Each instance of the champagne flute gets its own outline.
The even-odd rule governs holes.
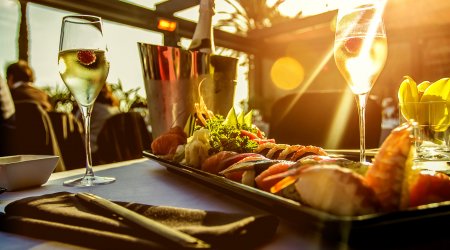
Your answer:
[[[101,18],[95,16],[81,15],[72,15],[70,16],[65,16],[62,21],[58,59],[59,72],[63,81],[74,97],[78,105],[83,116],[85,135],[86,171],[83,177],[76,179],[64,182],[64,186],[74,186],[79,187],[92,186],[111,183],[115,181],[115,177],[102,177],[94,175],[92,165],[92,161],[90,139],[90,119],[93,106],[96,99],[106,80],[109,70],[109,62],[107,56],[107,48],[106,43],[103,37]]]
[[[336,26],[334,48],[334,56],[337,67],[345,79],[348,85],[356,98],[358,108],[360,137],[360,162],[364,163],[366,161],[365,156],[365,109],[368,96],[371,89],[383,68],[387,57],[387,41],[382,16],[386,2],[378,0],[367,0],[363,1],[348,1],[347,5],[343,6],[338,10],[338,14]]]

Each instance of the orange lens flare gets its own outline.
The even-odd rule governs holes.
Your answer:
[[[295,59],[291,57],[282,57],[276,60],[271,69],[270,75],[273,82],[278,88],[286,90],[290,90],[296,88],[303,82],[305,73],[304,74],[304,69],[300,62]]]

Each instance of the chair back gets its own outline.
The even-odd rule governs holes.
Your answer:
[[[0,157],[2,156],[6,156],[14,154],[14,151],[11,145],[14,140],[15,128],[15,127],[14,123],[10,124],[0,124]]]
[[[81,168],[85,167],[86,161],[84,143],[84,131],[82,122],[75,117],[72,113],[64,112],[49,111],[48,114],[53,126],[54,131],[66,166],[66,170]]]
[[[14,133],[11,147],[15,154],[26,154],[49,155],[55,155],[60,156],[55,172],[66,170],[64,162],[58,142],[50,119],[47,112],[38,103],[31,101],[19,101],[15,103],[16,113],[16,128]]]
[[[328,149],[359,149],[359,125],[358,112],[355,100],[352,95],[346,95],[344,91],[318,91],[316,92],[306,92],[299,97],[295,94],[288,95],[277,100],[273,105],[271,111],[269,137],[273,138],[279,143],[310,145],[319,146]],[[381,131],[381,106],[373,98],[368,98],[366,109],[366,148],[375,148],[379,146],[379,142]]]
[[[143,156],[142,151],[150,148],[151,144],[151,135],[147,129],[146,123],[141,115],[137,112],[126,112],[117,114],[109,118],[106,121],[97,138],[97,144],[98,148],[96,154],[93,156],[94,160],[94,164],[103,164],[140,158]]]

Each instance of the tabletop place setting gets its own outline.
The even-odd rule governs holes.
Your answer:
[[[77,107],[83,127],[83,134],[85,167],[58,172],[58,166],[64,159],[60,156],[28,153],[0,156],[0,242],[5,242],[5,249],[42,248],[70,249],[74,247],[93,249],[221,249],[362,248],[445,249],[449,242],[444,229],[450,221],[450,76],[426,80],[415,72],[405,71],[402,80],[391,79],[395,97],[392,115],[397,122],[380,141],[377,147],[366,146],[367,136],[374,132],[366,129],[367,102],[385,86],[386,69],[399,62],[390,56],[398,47],[390,45],[401,38],[385,16],[391,6],[388,0],[340,1],[333,10],[331,30],[333,38],[328,43],[329,65],[317,74],[328,74],[328,68],[333,67],[333,79],[346,84],[345,90],[356,104],[358,130],[351,131],[357,135],[359,148],[332,148],[302,142],[288,143],[271,137],[270,129],[262,128],[260,113],[266,101],[263,97],[249,106],[236,107],[236,99],[242,61],[238,53],[227,53],[227,45],[235,49],[223,30],[214,29],[213,23],[220,4],[213,0],[201,0],[196,3],[199,16],[188,48],[173,43],[181,34],[186,37],[187,27],[175,25],[183,22],[178,17],[161,24],[169,14],[158,18],[164,45],[139,41],[134,44],[139,61],[146,98],[146,124],[152,139],[137,159],[96,165],[92,142],[91,123],[97,99],[114,67],[113,42],[108,34],[112,28],[109,14],[102,15],[96,12],[63,15],[60,19],[59,48],[55,49],[58,58],[44,58],[56,61],[58,73]],[[304,32],[325,32],[321,25],[312,25],[314,17],[304,17],[303,31],[289,35],[298,36]],[[255,53],[247,62],[258,72],[271,69]],[[257,29],[236,39],[260,39],[261,45],[271,40]],[[158,3],[152,12],[169,11],[180,2],[170,0],[165,3]],[[289,22],[272,23],[271,32],[281,32]],[[248,89],[260,93],[272,91],[254,83]],[[131,18],[127,25],[144,26]],[[252,80],[262,78],[250,73],[245,77]],[[285,1],[280,1],[269,9],[277,9]],[[178,33],[169,33],[170,24]],[[321,109],[305,105],[304,109]],[[292,49],[307,45],[303,42]],[[328,123],[337,123],[331,117]],[[309,122],[305,116],[301,122]]]

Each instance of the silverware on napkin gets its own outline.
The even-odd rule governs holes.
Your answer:
[[[129,223],[144,229],[152,233],[157,235],[162,238],[168,243],[172,243],[175,247],[192,248],[212,248],[209,244],[203,241],[192,236],[172,228],[135,212],[101,197],[88,193],[82,192],[80,193],[76,193],[76,196],[81,199],[88,202],[107,210],[123,218],[124,223]]]

